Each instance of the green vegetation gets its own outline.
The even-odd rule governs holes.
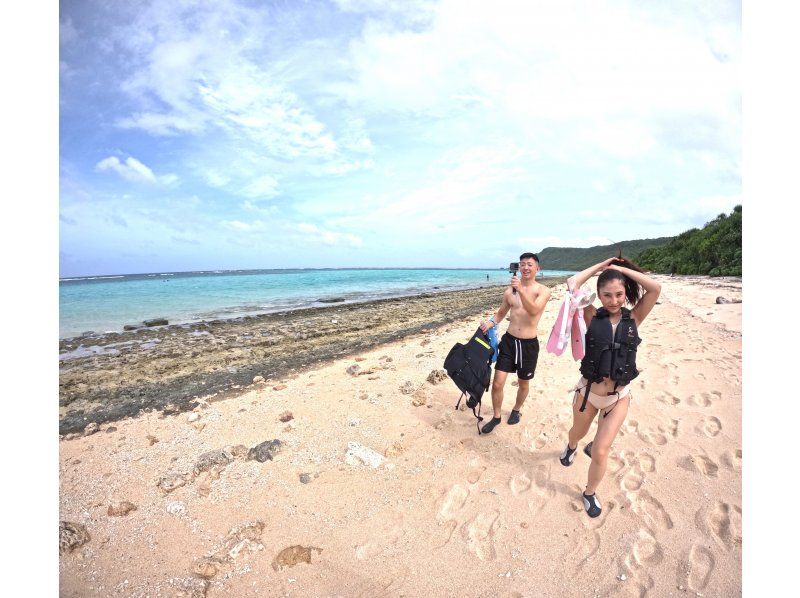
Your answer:
[[[635,261],[644,269],[662,273],[689,274],[701,274],[715,276],[742,276],[742,238],[741,205],[737,205],[730,215],[722,214],[704,225],[703,229],[692,229],[682,233],[665,246],[652,248],[642,252]]]
[[[667,245],[675,237],[664,237],[660,238],[624,241],[610,245],[597,246],[586,248],[572,248],[550,247],[543,249],[538,255],[543,269],[552,270],[562,270],[579,271],[598,263],[617,253],[621,249],[624,256],[636,261],[639,255],[646,250]]]

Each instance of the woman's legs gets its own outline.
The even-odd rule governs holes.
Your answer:
[[[589,469],[587,486],[585,492],[588,496],[594,494],[606,471],[608,458],[612,443],[624,422],[629,407],[630,395],[618,401],[611,411],[604,417],[599,417],[597,432],[593,441],[591,453],[592,459]]]
[[[579,392],[576,392],[573,401],[573,424],[568,434],[568,444],[570,449],[577,448],[578,441],[584,437],[588,432],[594,418],[598,411],[588,400],[585,409],[582,413],[579,409],[583,399]]]

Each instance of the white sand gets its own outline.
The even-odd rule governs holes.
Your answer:
[[[605,510],[596,521],[587,517],[579,500],[590,460],[580,451],[570,469],[557,461],[571,423],[570,387],[578,378],[578,364],[566,355],[556,357],[543,350],[564,290],[555,291],[541,323],[542,350],[532,389],[517,427],[504,424],[516,389],[507,382],[503,422],[492,434],[478,437],[472,412],[453,410],[459,393],[449,379],[435,386],[425,381],[456,341],[465,341],[477,325],[478,317],[364,353],[359,365],[376,373],[354,377],[344,372],[355,360],[343,359],[286,382],[286,389],[255,385],[237,397],[198,407],[199,421],[190,423],[188,414],[163,418],[154,413],[114,424],[118,430],[60,443],[60,519],[85,524],[92,540],[60,558],[61,596],[177,596],[181,579],[192,578],[195,559],[218,552],[231,528],[256,519],[265,525],[259,539],[239,543],[240,551],[209,580],[208,596],[643,596],[733,596],[741,593],[741,304],[715,305],[716,295],[741,299],[741,282],[662,277],[661,300],[642,327],[639,365],[644,371],[635,382],[629,416],[613,447],[608,474],[597,491]],[[166,496],[156,485],[161,474],[190,471],[200,453],[230,445],[252,446],[277,437],[285,446],[272,462],[234,460],[214,478],[205,472]],[[296,545],[322,549],[311,553],[311,562],[275,570],[272,561],[281,550]],[[387,456],[380,468],[348,464],[344,459],[351,441]],[[139,508],[121,518],[107,515],[108,504],[125,499]],[[399,391],[407,381],[418,391],[412,396]],[[295,418],[287,424],[278,419],[288,409]],[[483,412],[491,415],[491,400],[487,393]],[[151,447],[148,434],[159,439]]]

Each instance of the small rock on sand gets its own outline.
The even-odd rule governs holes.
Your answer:
[[[295,418],[294,417],[292,413],[293,412],[286,410],[288,411],[285,411],[279,415],[279,420],[284,423],[285,423]]]
[[[163,318],[155,318],[153,319],[146,320],[142,323],[147,327],[150,327],[166,325],[168,324],[168,320]]]
[[[180,487],[184,486],[187,482],[187,475],[182,473],[167,473],[160,478],[157,484],[164,494],[171,492]]]
[[[219,564],[211,558],[203,558],[196,560],[193,566],[193,571],[195,575],[205,579],[210,579],[214,577],[219,570]]]
[[[194,474],[197,475],[216,466],[220,466],[224,467],[237,458],[247,456],[248,448],[243,445],[229,445],[219,449],[209,451],[200,455],[194,467]]]
[[[311,564],[311,559],[312,551],[322,552],[321,548],[310,546],[305,546],[295,545],[284,549],[273,559],[272,566],[276,572],[286,567],[292,567],[301,562]]]
[[[358,364],[354,364],[350,366],[349,366],[346,371],[349,375],[354,376],[358,375],[358,374],[361,369],[361,368]]]
[[[412,405],[416,407],[419,407],[425,405],[427,401],[427,399],[426,395],[422,394],[417,394],[419,395],[415,395],[412,401]]]
[[[402,444],[398,441],[396,441],[385,450],[384,453],[386,457],[392,457],[400,455],[404,452],[404,448]]]
[[[268,460],[273,460],[274,456],[281,450],[282,444],[279,439],[265,441],[250,449],[247,456],[248,460],[255,460],[262,463]]]
[[[348,442],[348,448],[345,457],[345,463],[355,466],[363,464],[373,468],[378,468],[387,459],[375,451],[356,442],[351,442]]]
[[[260,375],[258,375],[253,378],[253,383],[255,384],[262,383],[266,380]]]
[[[189,577],[187,578],[174,578],[170,580],[170,584],[179,592],[175,595],[180,598],[205,598],[209,585],[209,581],[198,577]]]
[[[190,423],[195,422],[200,419],[200,415],[197,413],[193,413],[188,416],[187,421],[188,422]]]
[[[299,475],[299,481],[304,484],[306,484],[310,483],[311,479],[310,475],[307,473],[303,473]]]
[[[91,422],[85,427],[83,436],[88,436],[93,434],[99,431],[99,425],[95,422]]]
[[[353,359],[357,362],[362,362],[366,360],[366,358],[364,357],[358,356],[360,357],[356,357]]]
[[[720,296],[719,295],[716,299],[716,304],[725,304],[738,303],[742,303],[741,299],[735,300],[737,299],[731,299]]]
[[[152,435],[147,435],[146,437],[149,443],[149,446],[151,446],[156,443],[159,442],[159,439]]]
[[[176,501],[166,504],[166,511],[171,514],[176,515],[180,515],[186,513],[186,507],[184,503],[180,501]]]
[[[400,387],[400,391],[404,394],[409,395],[414,393],[416,389],[413,383],[409,381],[407,381]]]
[[[71,551],[75,548],[80,546],[86,543],[90,540],[90,536],[85,526],[81,524],[67,521],[60,521],[59,526],[59,552],[62,553]]]
[[[432,370],[427,378],[427,382],[433,385],[438,384],[448,378],[446,371],[443,369],[439,369],[437,370]]]
[[[288,387],[284,384],[279,384],[275,386],[273,386],[273,390],[275,391],[279,391],[284,389]]]
[[[137,506],[132,503],[128,501],[121,501],[112,503],[108,506],[107,513],[110,516],[124,516],[133,511],[137,509]]]

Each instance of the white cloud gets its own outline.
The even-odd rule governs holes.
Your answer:
[[[296,224],[295,229],[308,239],[320,240],[324,245],[331,246],[338,246],[342,245],[354,248],[359,248],[363,246],[363,240],[359,237],[351,233],[343,232],[337,232],[324,229],[314,224],[304,222]]]
[[[73,24],[71,17],[68,16],[60,21],[59,35],[61,45],[67,45],[77,40],[79,36],[77,31]]]
[[[156,177],[151,169],[133,157],[126,158],[125,162],[121,162],[117,157],[112,156],[102,160],[96,164],[96,170],[101,171],[111,171],[115,172],[125,179],[132,182],[140,182],[157,183]]]
[[[237,232],[258,232],[266,229],[266,225],[263,221],[257,220],[250,222],[246,222],[238,220],[225,220],[221,222],[224,227]]]
[[[273,197],[277,194],[278,182],[275,178],[268,175],[262,175],[249,183],[241,190],[240,194],[251,199],[258,198],[265,199]]]

